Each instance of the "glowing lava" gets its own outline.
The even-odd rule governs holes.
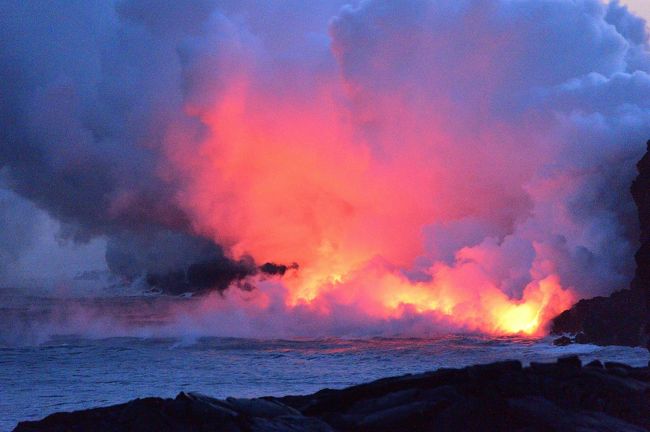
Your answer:
[[[352,129],[349,116],[336,104],[327,89],[318,92],[320,98],[307,105],[279,104],[275,99],[241,84],[234,84],[218,103],[204,110],[190,108],[211,131],[194,153],[177,152],[172,155],[188,174],[187,186],[180,200],[191,211],[196,230],[228,246],[235,257],[250,253],[258,262],[298,262],[300,269],[285,276],[286,306],[313,305],[327,314],[333,305],[346,305],[369,317],[399,319],[404,313],[433,314],[465,329],[496,334],[541,334],[548,319],[571,305],[574,296],[563,288],[553,271],[535,275],[535,260],[521,295],[506,295],[488,267],[495,257],[480,245],[460,250],[452,264],[437,262],[418,270],[420,277],[407,277],[403,269],[414,268],[419,257],[426,256],[422,229],[428,225],[458,219],[471,209],[476,214],[484,213],[480,197],[470,204],[462,197],[452,198],[447,192],[462,180],[439,167],[448,162],[436,160],[435,146],[448,147],[448,140],[462,142],[463,136],[454,136],[433,121],[423,138],[407,133],[398,147],[385,146],[380,154],[373,154],[373,146]],[[462,187],[468,195],[486,193],[485,185],[469,179]],[[491,199],[509,202],[499,187]]]
[[[501,98],[499,86],[512,64],[493,60],[505,52],[519,48],[516,38],[493,36],[471,54],[449,59],[453,74],[440,66],[438,52],[454,39],[443,33],[422,35],[421,56],[403,57],[399,32],[360,50],[347,36],[344,17],[332,24],[332,60],[340,66],[315,70],[284,58],[256,60],[247,53],[227,51],[216,81],[188,92],[185,112],[202,125],[200,138],[177,132],[168,137],[168,156],[183,185],[177,201],[190,213],[194,230],[226,246],[233,256],[251,255],[257,262],[299,263],[299,270],[289,272],[283,279],[285,308],[336,316],[342,310],[375,320],[396,320],[413,316],[425,316],[464,329],[495,334],[542,334],[549,319],[571,305],[576,296],[569,287],[562,286],[559,257],[551,245],[575,227],[563,216],[562,189],[571,190],[561,177],[552,183],[537,174],[553,156],[554,143],[546,134],[551,117],[524,112],[513,122],[504,121],[500,111],[490,116],[488,100]],[[469,15],[475,27],[482,24],[481,9]],[[552,218],[535,219],[546,211]],[[469,87],[455,87],[457,79]]]

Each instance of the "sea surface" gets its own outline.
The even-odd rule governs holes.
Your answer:
[[[326,387],[340,388],[384,377],[510,359],[520,359],[524,364],[534,361],[553,361],[563,355],[578,354],[585,363],[597,358],[603,361],[619,361],[638,366],[649,364],[650,355],[646,349],[586,345],[554,346],[551,338],[492,337],[463,334],[419,338],[393,337],[365,337],[298,339],[260,339],[223,337],[220,333],[202,337],[208,329],[170,320],[175,308],[183,307],[188,310],[200,303],[202,299],[159,297],[63,297],[17,296],[11,291],[0,291],[0,432],[12,430],[20,420],[39,419],[51,413],[114,404],[145,396],[175,397],[180,391],[194,391],[217,397],[249,397],[311,393]]]
[[[632,365],[646,365],[650,358],[647,350],[621,347],[601,347],[589,345],[552,346],[552,339],[496,338],[462,335],[451,335],[429,339],[389,338],[297,340],[264,340],[214,337],[193,339],[116,337],[107,338],[53,337],[35,345],[0,346],[0,431],[10,431],[20,420],[39,419],[52,412],[75,410],[124,402],[137,397],[153,396],[174,397],[179,391],[195,391],[218,397],[234,396],[245,397],[312,393],[324,387],[339,388],[388,376],[429,371],[444,367],[458,367],[507,359],[519,359],[526,363],[533,361],[552,361],[562,355],[578,354],[584,362],[596,359],[625,362]]]

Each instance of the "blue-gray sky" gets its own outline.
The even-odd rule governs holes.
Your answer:
[[[630,8],[630,10],[638,14],[647,20],[650,19],[650,2],[643,0],[625,0],[621,3],[628,5]]]

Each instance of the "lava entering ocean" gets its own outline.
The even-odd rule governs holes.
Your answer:
[[[629,187],[650,129],[650,55],[646,23],[617,1],[585,0],[317,0],[311,1],[123,0],[115,1],[13,4],[0,33],[0,77],[0,182],[22,198],[61,223],[61,236],[76,241],[105,241],[105,268],[129,284],[142,279],[168,293],[215,290],[170,316],[227,334],[309,336],[466,330],[495,334],[542,335],[550,318],[583,297],[605,294],[627,286],[633,274],[638,225]],[[0,256],[19,264],[22,244],[0,237]],[[5,224],[23,227],[28,205],[7,210],[0,201]],[[0,269],[4,286],[10,272]]]
[[[568,140],[558,134],[557,119],[533,105],[504,116],[503,92],[521,89],[506,81],[522,68],[522,60],[511,55],[527,43],[523,17],[496,32],[488,26],[494,10],[471,7],[455,20],[471,23],[479,35],[438,28],[410,28],[406,41],[401,27],[412,23],[382,21],[388,5],[370,2],[357,9],[346,9],[331,23],[332,50],[337,67],[314,72],[308,65],[285,59],[260,59],[237,44],[211,60],[218,76],[189,81],[185,112],[204,127],[200,139],[186,139],[180,131],[168,138],[168,153],[173,172],[181,173],[183,186],[178,196],[181,206],[189,211],[195,231],[227,246],[235,258],[250,254],[258,262],[297,262],[300,269],[285,276],[286,306],[305,305],[325,314],[335,305],[349,307],[368,317],[398,318],[405,313],[434,313],[463,328],[494,334],[541,334],[548,319],[570,306],[577,295],[563,285],[554,251],[549,248],[548,228],[566,238],[573,222],[568,220],[562,195],[575,188],[575,178],[539,171],[562,151]],[[555,220],[536,220],[549,206]],[[440,52],[454,53],[440,65]],[[478,240],[464,230],[481,230]],[[432,15],[436,10],[432,4],[421,12]],[[480,45],[462,52],[463,43]],[[418,55],[400,49],[416,46]],[[360,47],[358,38],[374,42]],[[460,239],[448,238],[457,229]],[[358,34],[350,37],[351,25]],[[436,233],[447,231],[443,240]]]

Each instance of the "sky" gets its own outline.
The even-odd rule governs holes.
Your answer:
[[[647,20],[650,20],[650,2],[646,0],[626,0],[622,3],[628,5],[632,11],[638,14]]]
[[[173,294],[214,290],[196,311],[178,310],[176,317],[201,329],[291,334],[297,327],[311,333],[422,331],[454,328],[498,334],[542,334],[550,318],[581,298],[602,295],[627,286],[634,269],[638,219],[628,189],[650,133],[650,57],[647,24],[633,12],[648,14],[648,2],[608,3],[597,0],[368,0],[266,1],[196,0],[34,1],[9,1],[0,23],[0,285],[16,294],[45,289],[56,294],[116,295],[153,289]]]

